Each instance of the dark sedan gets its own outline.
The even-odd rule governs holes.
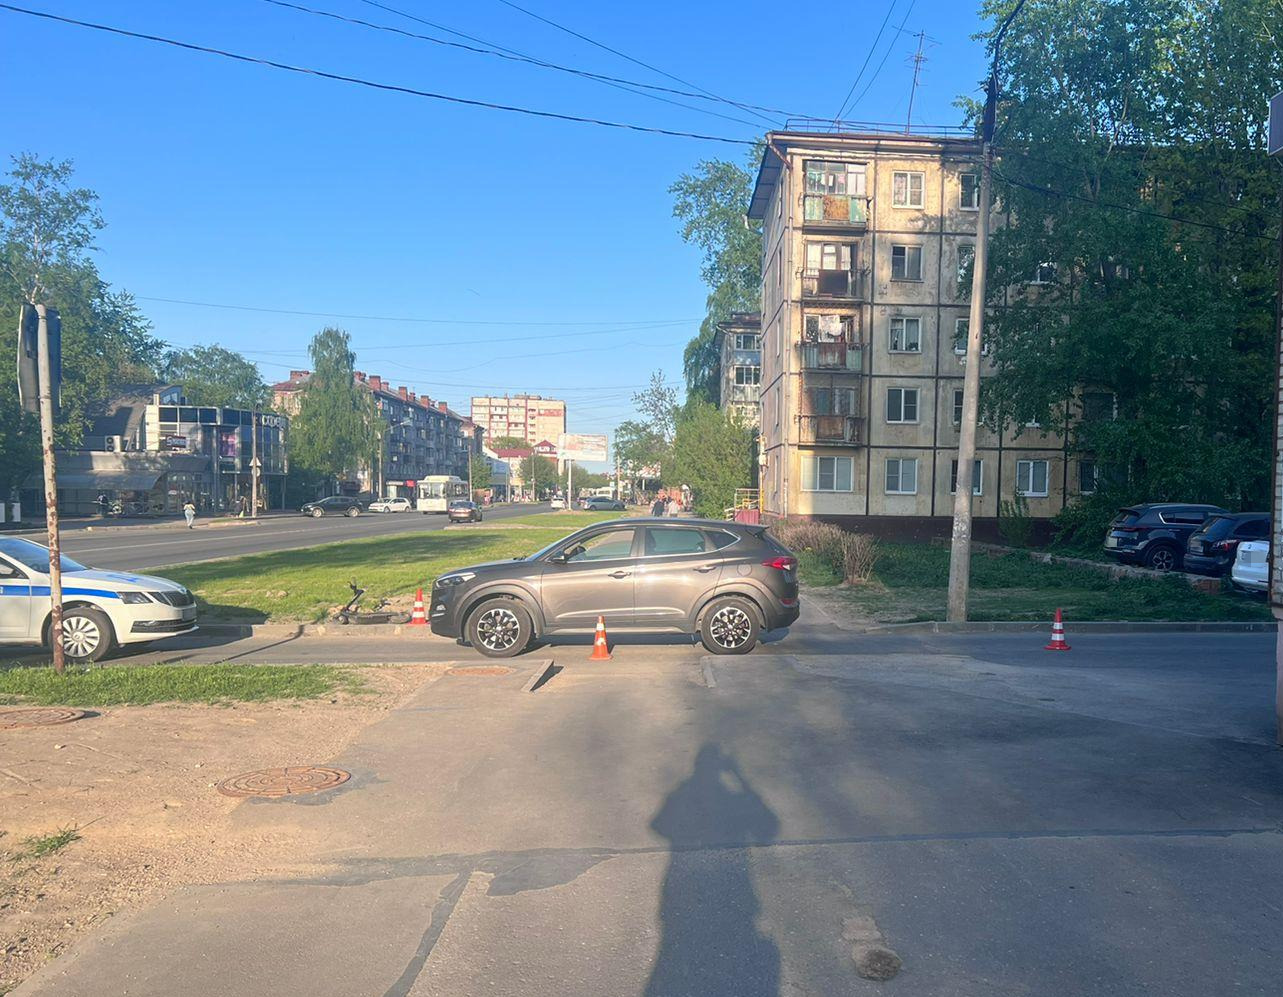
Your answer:
[[[1228,574],[1235,560],[1239,543],[1250,540],[1268,540],[1270,536],[1270,515],[1266,513],[1238,513],[1213,516],[1203,526],[1189,537],[1184,557],[1185,568],[1189,571],[1216,576]]]
[[[581,508],[587,511],[625,511],[625,506],[623,502],[609,497],[594,496],[584,500],[581,504]]]
[[[464,500],[450,501],[447,512],[449,522],[481,522],[483,517],[481,508],[475,502]]]

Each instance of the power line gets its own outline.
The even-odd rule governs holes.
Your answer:
[[[868,51],[857,75],[846,95],[839,110],[834,117],[835,122],[840,120],[855,89],[863,75],[875,51],[890,18],[900,0],[892,0],[882,23]]]
[[[495,103],[433,92],[309,68],[163,37],[0,3],[0,9],[61,23],[216,56],[240,62],[268,67],[288,72],[357,85],[377,90],[468,106],[528,115],[536,117],[645,133],[748,146],[754,146],[754,141],[607,120]]]
[[[881,72],[895,44],[895,39],[903,32],[904,27],[916,4],[916,0],[911,1],[900,24],[896,29],[896,33],[883,56],[877,68],[860,94],[850,105],[852,109],[860,102],[869,91]]]
[[[527,9],[507,0],[498,0],[504,5],[596,47],[667,78],[693,88],[709,96],[723,101],[755,115],[771,123],[767,118],[755,111],[751,107],[717,95],[689,81],[674,75],[587,36],[558,22]]]
[[[1277,241],[1274,237],[1243,232],[1224,226],[1183,218],[1166,213],[1148,210],[1120,204],[1102,201],[1084,196],[1011,179],[995,169],[994,175],[1009,185],[1036,193],[1082,202],[1100,208],[1111,209],[1164,220],[1203,229],[1223,232],[1240,237],[1263,240],[1273,245]]]
[[[700,94],[610,77],[547,62],[515,51],[498,48],[481,48],[407,30],[281,0],[262,0],[262,2],[281,8],[404,37],[470,52],[563,72],[678,107],[757,128],[755,122],[673,100],[643,90],[656,90],[668,93],[681,94],[704,100],[710,99]],[[443,26],[439,29],[450,31]]]

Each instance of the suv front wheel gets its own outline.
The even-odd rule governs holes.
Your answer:
[[[726,597],[714,601],[706,610],[702,618],[699,631],[702,643],[709,652],[716,654],[745,654],[752,650],[758,641],[759,626],[756,608],[742,598]]]
[[[528,647],[533,637],[533,627],[529,615],[515,600],[499,598],[483,602],[469,617],[467,630],[469,642],[473,647],[487,657],[511,657],[521,653]]]

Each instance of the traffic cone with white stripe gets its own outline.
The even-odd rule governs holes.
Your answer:
[[[412,613],[411,618],[408,625],[415,626],[424,626],[428,625],[423,597],[423,591],[420,587],[417,591]]]
[[[1057,607],[1052,627],[1052,635],[1051,642],[1045,646],[1045,650],[1058,651],[1068,651],[1072,648],[1066,641],[1061,609]]]
[[[602,661],[611,660],[611,654],[609,650],[603,616],[599,616],[596,627],[593,650],[589,661]]]

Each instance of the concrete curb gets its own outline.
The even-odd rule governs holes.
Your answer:
[[[1278,623],[1271,621],[1249,622],[1113,622],[1104,621],[1079,622],[1066,621],[1067,632],[1087,635],[1124,634],[1205,633],[1277,633]],[[1049,632],[1050,624],[1046,622],[1022,621],[961,622],[932,621],[924,622],[867,626],[853,632],[868,634],[898,634],[927,633],[944,634]]]
[[[400,636],[412,638],[422,638],[434,636],[430,626],[412,626],[408,624],[395,624],[343,625],[335,623],[274,624],[201,623],[198,632],[210,636],[246,639],[251,638],[278,638],[285,639],[303,637],[348,636],[354,637],[363,636],[379,637]]]

